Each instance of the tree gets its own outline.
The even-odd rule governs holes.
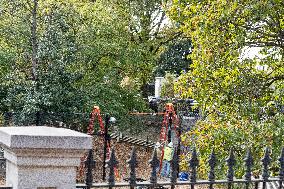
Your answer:
[[[135,78],[139,81],[139,77],[149,75],[146,70],[138,75],[134,70],[145,66],[139,63],[144,62],[143,45],[133,43],[129,37],[128,24],[121,16],[117,9],[113,7],[104,10],[107,2],[103,1],[92,2],[66,1],[30,1],[26,2],[22,1],[3,1],[1,3],[0,42],[2,47],[0,51],[1,67],[1,97],[1,112],[14,112],[17,116],[17,124],[33,124],[37,118],[31,115],[40,115],[43,123],[49,123],[53,121],[60,121],[76,126],[84,123],[88,118],[88,114],[94,104],[100,105],[103,112],[108,112],[122,117],[134,108],[139,110],[145,107],[136,86],[128,88],[121,85],[122,78],[136,74]]]
[[[213,2],[208,1],[173,4],[171,11],[173,19],[177,19],[180,23],[180,29],[190,36],[195,47],[191,57],[193,62],[191,71],[183,75],[179,85],[179,92],[185,96],[191,96],[199,101],[202,110],[210,112],[214,109],[223,112],[235,111],[244,114],[249,114],[258,112],[260,108],[272,100],[282,102],[283,98],[279,96],[279,91],[283,91],[283,26],[283,3],[279,1],[256,1],[252,0],[248,2],[230,1],[230,2],[221,0]],[[261,53],[264,57],[260,59],[250,59],[244,57],[244,49],[249,47],[261,47]],[[257,65],[266,65],[268,69],[264,70],[255,69]],[[180,13],[180,17],[176,16]]]
[[[169,11],[171,18],[177,20],[180,24],[180,30],[191,37],[194,48],[191,55],[192,61],[191,70],[180,76],[179,82],[176,87],[181,96],[186,97],[190,96],[197,100],[203,113],[203,117],[190,132],[185,133],[183,144],[191,147],[196,146],[200,153],[200,170],[204,177],[206,173],[206,159],[213,148],[218,150],[218,159],[222,162],[228,155],[229,149],[233,147],[236,152],[236,157],[240,159],[247,149],[251,149],[254,159],[262,158],[264,145],[273,149],[273,153],[279,153],[283,144],[283,114],[273,110],[268,106],[272,100],[278,104],[283,104],[283,85],[284,81],[283,46],[283,36],[284,26],[283,17],[284,13],[282,1],[273,0],[225,1],[185,1],[175,2]],[[252,58],[245,56],[245,48],[257,47],[261,50],[258,58]],[[236,173],[239,178],[245,172],[237,166]],[[255,176],[260,174],[259,163],[255,165]],[[278,167],[272,164],[272,172],[277,172]],[[221,164],[220,169],[225,169]],[[268,115],[264,110],[268,110]]]
[[[190,56],[192,49],[191,41],[184,39],[180,40],[175,40],[170,43],[167,47],[165,51],[162,52],[159,58],[156,73],[156,75],[163,76],[164,76],[166,72],[168,72],[179,75],[189,70],[191,62],[191,59],[189,58],[189,54]]]
[[[176,78],[174,74],[166,73],[165,77],[165,81],[162,86],[161,93],[161,97],[168,98],[174,98],[175,96],[174,89],[174,85]]]
[[[137,44],[141,45],[145,51],[143,53],[143,67],[139,68],[143,70],[132,69],[137,73],[132,75],[131,79],[138,74],[141,81],[141,85],[140,89],[144,97],[146,98],[148,93],[146,92],[148,82],[154,77],[153,71],[155,68],[160,66],[160,55],[167,49],[168,45],[172,44],[180,38],[182,33],[174,29],[177,27],[169,20],[165,10],[170,5],[170,1],[159,0],[145,1],[137,0],[131,1],[125,0],[127,1],[121,0],[123,1],[116,1],[116,8],[120,11],[124,18],[128,21],[129,29],[129,36],[132,41]],[[145,75],[145,72],[149,73],[149,75]],[[144,77],[139,74],[143,73]]]
[[[146,106],[141,96],[141,89],[151,79],[157,59],[167,44],[182,34],[174,30],[174,26],[169,24],[165,26],[166,15],[164,9],[168,2],[159,0],[151,1],[120,1],[110,0],[86,1],[72,0],[62,1],[50,0],[46,1],[40,0],[23,0],[15,1],[1,0],[0,20],[0,61],[1,65],[0,78],[0,97],[1,103],[0,112],[14,112],[16,124],[54,124],[54,122],[62,122],[74,128],[86,125],[89,113],[94,104],[99,105],[103,112],[109,112],[121,120],[120,124],[127,127],[127,113],[134,109],[140,111],[145,110]]]

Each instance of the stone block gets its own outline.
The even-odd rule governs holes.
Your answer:
[[[5,150],[4,157],[7,159],[6,164],[6,186],[13,186],[13,189],[38,189],[43,188],[70,189],[76,189],[76,168],[80,163],[80,159],[88,149],[92,149],[92,140],[91,136],[64,128],[55,128],[43,126],[36,126],[32,127],[8,127],[0,128],[0,142],[3,146]]]

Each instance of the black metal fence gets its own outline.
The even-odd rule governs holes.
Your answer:
[[[2,182],[5,177],[6,171],[6,159],[4,157],[4,152],[3,148],[0,147],[0,179],[2,179]],[[12,187],[1,186],[0,184],[0,189],[12,189]]]
[[[6,170],[5,172],[6,166],[6,159],[4,157],[4,152],[3,148],[0,147],[0,178],[4,178],[5,176]]]
[[[270,175],[269,167],[272,161],[269,148],[265,148],[264,157],[260,160],[262,163],[262,172],[259,178],[253,177],[252,173],[254,161],[251,152],[248,150],[243,162],[245,171],[243,178],[236,178],[234,172],[234,167],[236,164],[236,159],[234,155],[234,151],[230,150],[228,158],[226,160],[227,167],[226,178],[219,180],[216,179],[215,171],[217,167],[217,157],[213,150],[207,162],[209,169],[207,181],[198,179],[198,172],[199,160],[195,149],[192,150],[191,157],[188,163],[190,168],[189,175],[189,179],[186,181],[180,181],[178,178],[178,171],[179,157],[175,151],[171,165],[171,177],[165,181],[160,181],[158,178],[158,169],[160,161],[158,159],[156,150],[154,150],[152,157],[149,161],[151,168],[151,173],[149,179],[146,181],[136,177],[136,171],[138,163],[135,148],[133,148],[128,161],[130,172],[129,177],[124,179],[126,182],[115,182],[115,170],[119,163],[116,158],[114,149],[112,149],[109,160],[105,161],[109,170],[109,175],[106,183],[94,183],[92,173],[95,169],[95,163],[93,150],[90,150],[85,161],[85,183],[77,184],[76,188],[86,189],[97,188],[130,187],[129,188],[141,187],[144,188],[174,188],[177,186],[186,186],[192,189],[199,185],[207,186],[209,189],[218,188],[226,188],[231,189],[236,187],[250,189],[248,188],[261,189],[259,188],[268,189],[282,189],[284,186],[284,147],[278,159],[279,171],[278,176],[272,178]],[[10,187],[0,186],[1,189],[13,189]],[[0,155],[3,154],[1,150]]]
[[[109,176],[106,183],[93,183],[93,176],[92,171],[95,166],[95,162],[93,158],[93,152],[91,149],[89,152],[85,162],[86,170],[86,179],[84,184],[77,184],[76,188],[82,188],[86,189],[102,187],[106,187],[110,188],[117,187],[128,187],[132,188],[136,187],[151,188],[158,188],[169,187],[174,188],[182,185],[187,186],[193,189],[198,185],[204,185],[211,189],[222,184],[222,188],[226,188],[230,189],[236,186],[240,189],[242,185],[247,189],[251,188],[260,189],[258,188],[269,189],[282,189],[284,180],[284,148],[282,151],[278,160],[279,170],[278,176],[274,177],[270,176],[269,166],[272,162],[269,148],[265,148],[264,157],[260,160],[262,163],[262,172],[259,178],[255,178],[252,174],[254,160],[249,149],[244,160],[244,167],[245,173],[243,178],[236,178],[234,172],[234,167],[236,164],[236,159],[234,155],[234,151],[230,150],[228,158],[226,160],[227,167],[226,178],[219,180],[216,179],[215,170],[217,166],[217,157],[213,150],[207,162],[209,167],[208,178],[207,180],[198,180],[198,172],[199,160],[195,149],[192,150],[191,158],[188,163],[190,168],[189,175],[189,179],[186,181],[180,181],[178,178],[178,171],[179,157],[175,151],[171,165],[171,177],[165,181],[159,181],[157,169],[160,162],[157,156],[156,150],[155,150],[149,162],[152,171],[149,180],[140,182],[141,180],[136,177],[137,159],[135,148],[133,148],[128,161],[130,172],[129,178],[125,179],[128,182],[115,182],[115,169],[119,163],[116,159],[115,152],[112,148],[109,160],[106,163],[109,170]]]
[[[149,140],[148,138],[145,140],[129,136],[127,136],[121,133],[113,133],[111,134],[110,135],[111,139],[114,140],[118,141],[119,142],[124,142],[132,144],[138,146],[142,146],[148,148],[152,148],[156,145],[155,144],[154,142]]]

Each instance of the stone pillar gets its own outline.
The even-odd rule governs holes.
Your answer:
[[[161,93],[162,84],[164,83],[165,79],[164,77],[155,77],[155,97],[160,97]]]
[[[11,186],[15,189],[76,189],[76,168],[80,163],[80,159],[88,149],[92,149],[92,140],[90,136],[82,133],[62,128],[55,128],[43,126],[35,126],[33,127],[4,127],[0,128],[0,142],[4,149],[4,156],[6,159],[6,185]]]

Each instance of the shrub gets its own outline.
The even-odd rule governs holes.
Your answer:
[[[195,146],[199,154],[200,165],[199,168],[199,176],[202,178],[206,178],[209,170],[208,161],[211,151],[214,150],[218,160],[216,171],[216,175],[224,178],[227,168],[225,161],[229,154],[230,148],[234,148],[235,155],[237,162],[235,169],[236,176],[241,178],[244,174],[244,159],[248,149],[250,149],[254,160],[253,173],[256,177],[261,174],[261,161],[260,161],[264,154],[264,149],[267,145],[272,151],[271,156],[273,162],[270,167],[273,175],[278,174],[278,160],[284,140],[283,138],[284,134],[284,115],[278,114],[269,120],[267,120],[258,122],[245,118],[238,120],[223,121],[219,119],[216,120],[210,119],[197,122],[196,126],[190,131],[184,134],[182,138],[182,144],[191,148]],[[183,163],[186,161],[185,156],[182,156],[182,169],[185,169],[188,164]]]

